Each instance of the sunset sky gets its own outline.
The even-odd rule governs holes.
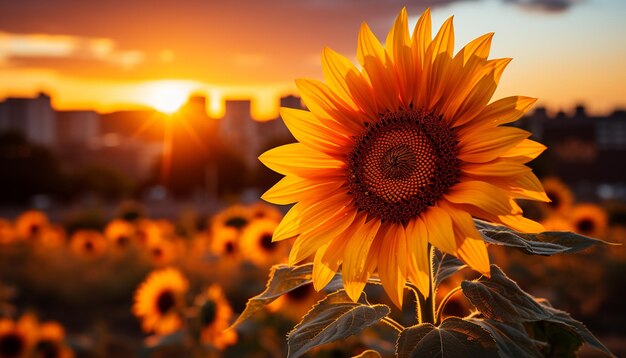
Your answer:
[[[354,60],[359,26],[365,20],[382,40],[401,7],[407,4],[413,25],[426,6],[431,6],[435,28],[451,15],[455,15],[456,50],[470,40],[488,32],[495,32],[491,57],[513,57],[495,97],[521,94],[540,98],[540,103],[554,110],[569,110],[577,103],[585,103],[592,113],[607,113],[617,107],[626,108],[626,30],[626,0],[428,0],[424,1],[338,0],[237,0],[220,2],[212,0],[114,0],[102,1],[80,0],[21,0],[0,2],[0,97],[33,95],[42,90],[52,94],[54,106],[59,109],[95,109],[103,112],[142,106],[153,106],[164,98],[184,98],[191,92],[205,93],[211,100],[211,112],[219,116],[223,98],[253,97],[253,112],[259,119],[276,116],[278,96],[296,92],[293,79],[303,77],[321,78],[320,53],[326,45]]]

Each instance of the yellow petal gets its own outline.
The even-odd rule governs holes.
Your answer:
[[[289,265],[294,265],[310,256],[321,246],[325,245],[334,239],[340,236],[346,229],[352,225],[356,214],[356,210],[349,210],[345,211],[340,211],[322,225],[301,234],[294,243],[290,252],[289,259]]]
[[[422,219],[418,217],[408,223],[406,230],[406,236],[408,256],[408,276],[412,283],[416,285],[423,296],[427,299],[430,293],[430,261],[428,247],[428,231]]]
[[[511,60],[507,58],[488,61],[487,67],[492,67],[488,74],[479,80],[469,93],[459,108],[453,116],[454,126],[459,126],[472,121],[488,104],[496,89],[504,69]]]
[[[319,201],[311,205],[300,202],[294,205],[284,217],[274,231],[273,241],[278,241],[290,238],[314,229],[323,224],[340,212],[343,212],[352,199],[345,193],[338,193],[328,197],[320,199]]]
[[[447,200],[456,204],[465,204],[475,206],[485,211],[494,215],[506,215],[517,214],[517,208],[510,202],[509,197],[503,190],[494,185],[481,181],[463,181],[450,188],[448,193],[444,195]]]
[[[319,247],[315,255],[313,263],[313,272],[312,276],[314,288],[317,292],[318,291],[322,290],[332,279],[335,275],[339,267],[339,263],[333,264],[329,264],[322,261],[322,258],[326,252],[331,243],[329,242]]]
[[[427,74],[422,78],[427,82],[423,83],[428,91],[427,97],[428,99],[426,107],[429,111],[441,97],[447,82],[449,67],[454,49],[454,38],[453,17],[449,17],[444,23],[430,45],[425,56],[424,69],[424,74]]]
[[[412,50],[414,59],[415,71],[415,92],[413,97],[416,105],[420,107],[425,107],[425,100],[427,93],[422,86],[424,74],[423,70],[424,66],[424,61],[427,49],[432,42],[430,9],[426,9],[417,22],[412,35]]]
[[[259,156],[259,160],[266,166],[276,172],[286,175],[292,175],[300,177],[319,177],[340,176],[346,165],[344,161],[336,159],[328,155],[308,147],[301,143],[293,143],[271,149]]]
[[[458,249],[456,256],[475,270],[486,276],[490,276],[490,265],[489,258],[486,247],[481,235],[476,228],[471,215],[464,211],[456,208],[452,205],[446,204],[444,200],[441,205],[450,215],[453,222],[456,241]]]
[[[297,109],[287,108],[280,108],[280,114],[286,126],[298,141],[316,150],[329,154],[336,154],[345,153],[351,142],[350,138],[326,126],[316,117],[311,112]]]
[[[342,270],[344,286],[347,294],[355,303],[359,298],[371,273],[369,269],[372,263],[368,260],[374,260],[370,256],[370,249],[381,224],[380,220],[376,219],[372,219],[364,224],[353,236],[348,239],[344,253],[344,258]]]
[[[513,96],[500,99],[488,105],[478,114],[474,120],[474,126],[469,126],[466,128],[462,128],[461,131],[471,131],[478,130],[483,126],[493,127],[504,124],[514,122],[520,118],[531,109],[537,99],[535,98],[520,96]]]
[[[524,165],[516,162],[499,158],[493,161],[485,163],[465,163],[461,165],[461,170],[466,173],[478,178],[480,180],[481,177],[513,177],[521,175],[531,171],[531,169]]]
[[[529,139],[525,139],[502,155],[503,158],[509,158],[513,160],[517,161],[521,163],[526,163],[538,157],[541,153],[547,149],[547,147],[540,143],[533,141]]]
[[[332,91],[327,85],[315,80],[301,79],[297,79],[295,82],[302,99],[309,110],[326,126],[338,132],[348,135],[354,135],[359,133],[363,127],[360,113],[350,107],[336,95]]]
[[[386,233],[377,237],[376,240],[382,240],[383,242],[380,246],[380,250],[378,258],[378,271],[383,287],[392,301],[397,307],[402,308],[402,304],[407,270],[407,248],[404,228],[399,224],[392,224]]]
[[[531,134],[519,128],[507,127],[497,127],[481,132],[468,134],[460,137],[459,142],[459,153],[458,158],[466,162],[477,163],[483,163],[491,161],[501,156],[513,148],[517,146]]]
[[[509,178],[499,178],[492,181],[492,183],[504,189],[511,194],[514,198],[536,200],[546,202],[550,202],[550,200],[546,194],[541,183],[534,173],[529,172],[522,175]]]
[[[408,17],[406,8],[403,8],[396,19],[394,25],[387,36],[386,45],[387,52],[395,66],[399,83],[402,104],[408,106],[412,102],[415,83],[415,67],[411,45],[411,39],[408,30]]]
[[[375,103],[371,86],[357,68],[346,58],[329,48],[325,48],[322,55],[322,67],[325,79],[329,85],[344,101],[352,106],[361,110],[374,120],[377,113]]]
[[[284,177],[262,195],[261,198],[269,202],[280,205],[286,205],[302,201],[307,201],[316,200],[322,197],[327,197],[335,192],[342,186],[344,181],[340,180],[330,180],[316,181],[288,175]]]
[[[430,243],[444,252],[455,255],[457,248],[454,236],[451,219],[447,212],[444,209],[434,206],[428,209],[423,215],[423,221],[428,232],[428,239]]]
[[[375,57],[381,59],[386,59],[385,50],[371,30],[367,24],[363,23],[361,26],[358,37],[357,57],[360,64],[364,66],[365,62],[365,58],[370,57]]]

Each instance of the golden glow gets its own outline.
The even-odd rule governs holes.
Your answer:
[[[177,111],[185,102],[189,96],[191,91],[190,85],[180,81],[160,81],[147,84],[147,88],[144,101],[145,104],[163,113],[171,114]]]

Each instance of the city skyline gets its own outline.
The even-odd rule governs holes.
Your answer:
[[[251,98],[254,118],[276,118],[278,97],[296,93],[293,79],[302,77],[323,78],[319,62],[321,50],[327,45],[354,60],[358,24],[363,20],[369,24],[380,39],[384,41],[384,31],[404,2],[379,3],[347,1],[340,4],[306,1],[296,4],[274,1],[261,4],[245,1],[204,4],[188,1],[179,2],[176,7],[162,6],[146,13],[142,1],[130,7],[115,3],[85,4],[64,0],[50,4],[28,1],[0,4],[0,99],[13,96],[32,96],[41,91],[52,94],[54,107],[62,110],[91,108],[103,112],[153,106],[163,98],[178,97],[181,102],[191,93],[205,94],[209,99],[210,113],[216,117],[223,113],[224,99]],[[427,5],[432,8],[434,29],[450,15],[456,15],[457,46],[485,33],[494,31],[493,57],[514,57],[505,75],[507,79],[495,94],[494,99],[516,94],[539,97],[538,105],[555,110],[567,110],[582,102],[593,114],[607,114],[615,108],[626,108],[626,73],[622,65],[626,59],[626,48],[619,39],[626,29],[619,16],[626,8],[626,3],[613,0],[576,1],[572,0],[487,0],[475,1],[432,0],[409,5],[412,24]],[[155,26],[167,26],[167,31],[150,31]]]

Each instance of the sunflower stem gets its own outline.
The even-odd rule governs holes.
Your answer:
[[[436,309],[436,314],[435,319],[436,317],[436,322],[438,325],[441,321],[441,316],[445,307],[445,306],[451,297],[462,289],[460,285],[449,292],[448,293],[442,300],[438,306],[437,311]]]
[[[435,252],[433,247],[428,243],[429,261],[429,294],[426,299],[418,290],[418,321],[420,324],[425,323],[436,324],[435,317],[435,302],[434,281],[432,265],[433,260]]]
[[[382,321],[389,326],[395,330],[399,333],[403,331],[404,331],[405,327],[401,324],[391,318],[387,316],[385,317],[383,317]]]

